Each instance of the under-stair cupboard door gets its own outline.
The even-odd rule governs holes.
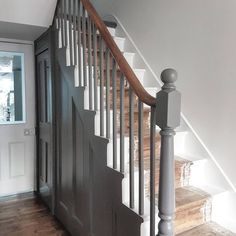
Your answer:
[[[52,70],[50,41],[51,35],[51,29],[43,35],[35,42],[36,58],[37,85],[37,108],[38,112],[37,121],[38,133],[37,142],[38,146],[37,155],[38,186],[38,192],[42,198],[52,211],[54,208],[53,203],[54,197],[53,182],[54,176],[53,172],[54,168],[53,149],[54,148],[53,141],[53,93]]]
[[[34,190],[35,164],[35,88],[33,56],[33,45],[25,44],[20,44],[9,42],[1,42],[0,45],[0,197],[10,195],[17,194]]]
[[[93,182],[92,179],[93,174],[92,157],[91,137],[94,133],[94,112],[84,110],[84,87],[74,87],[74,69],[70,66],[66,66],[66,48],[62,49],[56,50],[55,73],[55,92],[56,114],[57,151],[56,154],[56,188],[55,215],[72,235],[80,236],[97,235],[93,231],[92,217],[94,213],[93,206],[93,200],[91,195]],[[108,234],[103,234],[104,236]]]

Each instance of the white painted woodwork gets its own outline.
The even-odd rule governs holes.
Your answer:
[[[125,38],[114,36],[113,38],[117,45],[121,52],[122,51],[123,53],[125,46]]]
[[[0,43],[0,51],[19,52],[24,53],[24,61],[25,69],[24,67],[25,79],[25,94],[26,122],[16,124],[0,125],[0,197],[3,196],[10,195],[22,192],[26,192],[34,190],[35,180],[35,109],[35,86],[33,45],[29,45],[8,43]]]

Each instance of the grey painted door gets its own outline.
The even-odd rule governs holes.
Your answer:
[[[89,221],[87,215],[89,214],[88,203],[89,199],[88,194],[88,172],[85,170],[87,165],[84,156],[84,143],[85,139],[84,134],[85,134],[83,120],[79,111],[81,110],[83,102],[83,89],[74,88],[70,78],[66,78],[63,73],[58,73],[57,80],[58,89],[57,97],[57,108],[58,112],[57,119],[58,133],[57,131],[58,147],[57,165],[56,206],[56,215],[59,219],[73,235],[79,235],[84,236],[86,235],[84,231],[87,227],[86,225]]]
[[[53,168],[52,143],[52,88],[51,69],[49,51],[48,49],[36,57],[37,67],[37,78],[38,110],[38,171],[38,190],[41,196],[48,206],[52,209],[52,190]]]

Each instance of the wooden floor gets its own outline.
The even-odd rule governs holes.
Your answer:
[[[42,236],[69,236],[69,234],[65,232],[60,224],[50,213],[43,203],[37,198],[32,195],[28,196],[21,197],[17,199],[13,198],[14,199],[8,199],[5,201],[0,200],[0,236],[35,236],[33,235]]]
[[[41,200],[37,198],[32,195],[24,195],[17,198],[7,199],[3,201],[0,198],[0,236],[65,236],[69,236],[69,234],[65,231],[61,225],[50,213]],[[180,234],[177,236],[234,236],[236,235],[222,228],[214,223],[207,223],[195,228]]]

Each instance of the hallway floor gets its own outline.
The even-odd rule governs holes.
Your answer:
[[[69,234],[63,230],[63,228],[59,222],[52,216],[47,208],[42,202],[42,201],[32,195],[28,195],[17,199],[6,199],[6,201],[0,201],[0,236],[40,236],[69,236]]]

